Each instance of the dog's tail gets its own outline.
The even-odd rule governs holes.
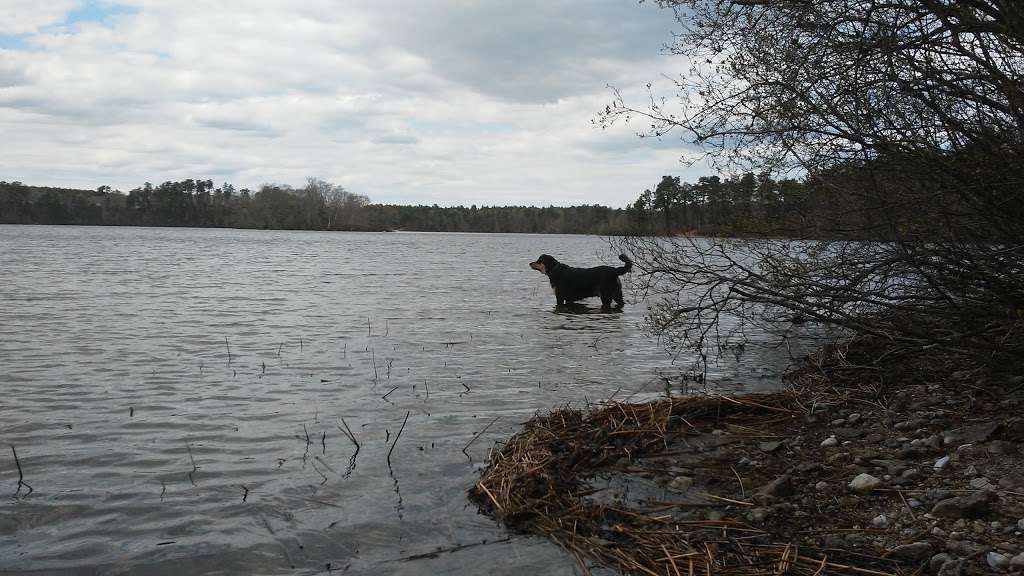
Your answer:
[[[620,260],[625,263],[625,265],[616,269],[617,275],[622,275],[627,273],[631,271],[633,264],[632,260],[627,256],[625,254],[621,254],[619,257]]]

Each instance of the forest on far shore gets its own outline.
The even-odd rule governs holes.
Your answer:
[[[125,193],[105,185],[94,190],[41,187],[0,180],[0,224],[51,224],[136,226],[218,227],[264,229],[368,231],[392,230],[458,232],[553,233],[613,235],[632,234],[768,235],[801,236],[835,233],[823,228],[824,220],[807,217],[825,202],[820,188],[793,179],[775,180],[764,174],[748,173],[724,178],[713,176],[700,178],[696,183],[681,182],[679,177],[663,176],[653,189],[646,189],[624,209],[594,204],[568,207],[395,205],[372,203],[367,196],[351,192],[339,185],[312,178],[302,187],[266,183],[255,190],[235,187],[228,183],[217,186],[209,179],[189,179],[140,186]]]

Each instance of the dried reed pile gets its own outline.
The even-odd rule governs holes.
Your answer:
[[[669,507],[654,511],[629,509],[625,505],[597,503],[584,497],[594,492],[585,481],[603,470],[667,450],[671,439],[734,423],[751,426],[804,413],[796,392],[734,396],[696,396],[637,404],[611,403],[589,412],[564,408],[531,420],[496,453],[471,492],[471,498],[513,530],[543,535],[574,554],[586,573],[586,560],[627,573],[659,575],[733,575],[737,576],[847,574],[886,575],[894,572],[834,562],[827,557],[807,555],[796,546],[772,541],[771,534],[738,520],[675,520]],[[707,495],[720,503],[749,504],[719,496]]]

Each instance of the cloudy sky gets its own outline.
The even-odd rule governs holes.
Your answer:
[[[645,84],[678,71],[679,62],[660,52],[675,24],[671,14],[635,0],[399,0],[239,0],[0,0],[0,179],[31,184],[91,188],[106,184],[125,191],[144,183],[196,177],[250,187],[269,182],[301,185],[307,177],[323,178],[379,202],[498,205],[598,203],[622,207],[666,173],[694,179],[706,170],[685,167],[678,162],[685,150],[678,140],[638,140],[635,127],[595,128],[590,121],[611,99],[608,83],[641,100]]]

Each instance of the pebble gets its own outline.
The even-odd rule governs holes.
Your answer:
[[[821,442],[820,446],[825,448],[837,446],[839,444],[838,439],[833,435]]]
[[[846,420],[847,424],[852,425],[856,424],[861,420],[862,416],[860,413],[853,413],[848,416]]]
[[[943,552],[935,555],[929,560],[929,567],[931,572],[936,572],[947,562],[948,562],[954,558],[948,553]]]
[[[862,473],[855,477],[848,485],[853,492],[860,494],[867,494],[882,484],[881,480],[867,473]]]
[[[933,465],[934,470],[942,470],[947,465],[950,460],[950,456],[944,456],[936,461]]]
[[[963,574],[963,567],[966,561],[954,559],[946,562],[939,568],[938,576],[959,576]]]
[[[984,477],[973,478],[969,483],[970,487],[973,489],[994,488],[988,478]]]
[[[889,525],[889,520],[885,514],[881,514],[872,519],[872,525],[878,528],[887,528]]]
[[[824,481],[820,481],[815,485],[815,489],[819,492],[823,492],[828,490],[829,486],[830,485],[826,482]]]
[[[1017,525],[1018,530],[1024,531],[1024,518],[1018,520]]]
[[[674,490],[681,491],[686,491],[693,485],[694,479],[686,476],[678,476],[669,483],[669,487]]]
[[[989,552],[986,557],[987,564],[994,570],[1003,571],[1010,567],[1011,560],[1009,556],[996,552]]]
[[[790,496],[795,493],[795,488],[793,484],[792,477],[788,475],[783,475],[777,479],[763,486],[756,491],[769,496],[783,498]]]
[[[922,541],[898,546],[894,548],[889,552],[888,557],[900,560],[915,562],[919,562],[931,556],[933,551],[932,545],[928,542]]]
[[[975,518],[982,517],[991,510],[990,501],[996,495],[989,491],[982,491],[968,495],[944,499],[937,502],[931,511],[932,515],[950,518]]]
[[[1011,570],[1024,570],[1024,551],[1014,556],[1010,561],[1010,566]]]
[[[916,499],[912,498],[909,498],[907,504],[908,502],[909,507],[913,509],[919,508],[923,505],[922,502]]]

